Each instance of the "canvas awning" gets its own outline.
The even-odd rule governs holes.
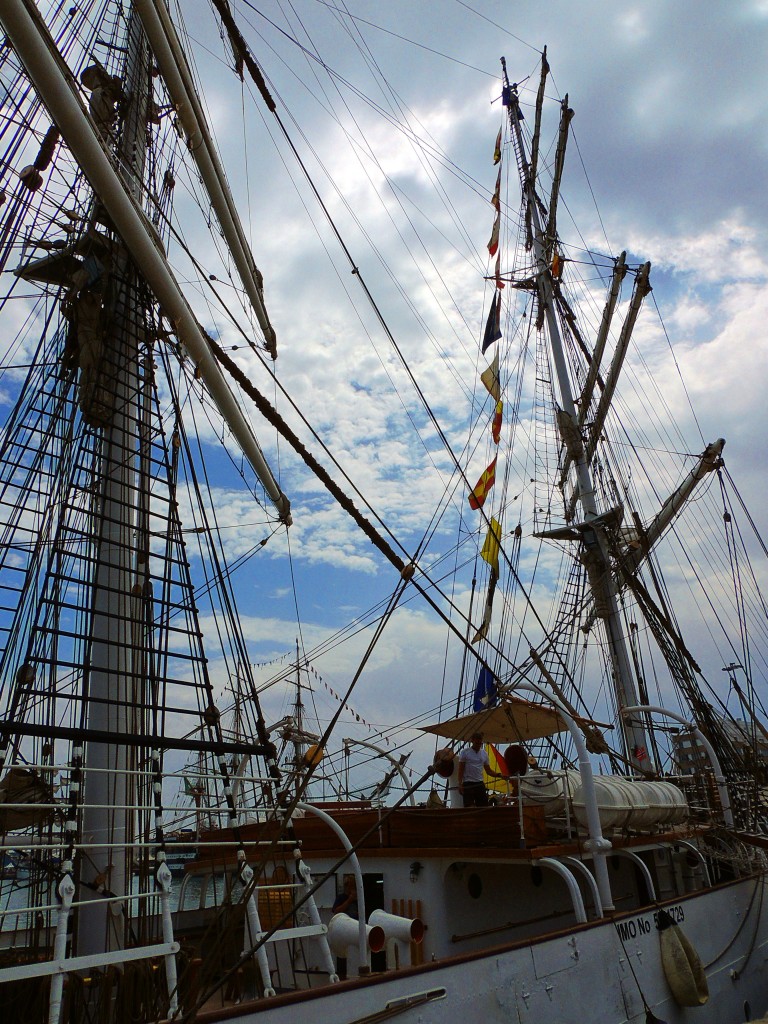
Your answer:
[[[475,731],[482,733],[484,740],[495,744],[516,743],[553,735],[567,730],[567,725],[559,713],[553,708],[540,704],[535,704],[520,698],[504,697],[495,707],[423,727],[423,731],[453,739],[468,740]],[[577,724],[600,725],[587,720],[576,719]]]

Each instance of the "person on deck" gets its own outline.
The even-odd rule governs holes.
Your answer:
[[[459,757],[458,777],[459,791],[463,798],[463,807],[480,806],[488,806],[488,800],[484,780],[484,772],[493,778],[504,779],[503,775],[490,768],[489,759],[482,745],[483,739],[482,734],[476,732],[471,738],[471,745],[463,749]]]
[[[332,913],[345,913],[352,918],[357,919],[358,915],[357,892],[355,878],[353,874],[345,874],[343,881],[343,890],[337,895],[332,907]]]

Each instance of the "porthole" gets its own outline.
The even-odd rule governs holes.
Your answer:
[[[482,893],[483,886],[482,881],[479,875],[473,872],[469,877],[467,883],[469,895],[474,899],[479,899]]]

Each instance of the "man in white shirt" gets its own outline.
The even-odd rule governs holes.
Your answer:
[[[484,780],[484,772],[492,777],[501,779],[505,777],[490,768],[488,757],[482,746],[483,736],[479,733],[475,733],[471,738],[471,745],[463,749],[459,757],[458,776],[458,787],[463,799],[463,807],[480,806],[488,806],[488,800]]]

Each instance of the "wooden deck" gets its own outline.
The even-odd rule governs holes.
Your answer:
[[[584,837],[569,837],[548,827],[542,807],[524,807],[522,831],[519,808],[515,805],[480,808],[398,808],[394,810],[357,806],[352,808],[337,805],[324,808],[345,832],[360,858],[413,856],[415,850],[421,856],[456,856],[462,859],[502,859],[526,861],[546,856],[578,855],[583,852]],[[293,832],[305,855],[317,857],[337,857],[342,851],[342,845],[332,829],[319,817],[307,815],[293,820]],[[203,843],[217,841],[220,847],[201,847],[201,857],[185,867],[186,872],[196,872],[234,867],[236,862],[236,845],[232,829],[221,829],[202,834]],[[629,835],[609,835],[611,843],[618,849],[658,842],[671,842],[691,837],[703,830],[701,826],[689,826],[655,834]],[[280,836],[279,822],[245,825],[239,831],[246,844],[275,842]],[[276,847],[273,854],[281,859]]]

